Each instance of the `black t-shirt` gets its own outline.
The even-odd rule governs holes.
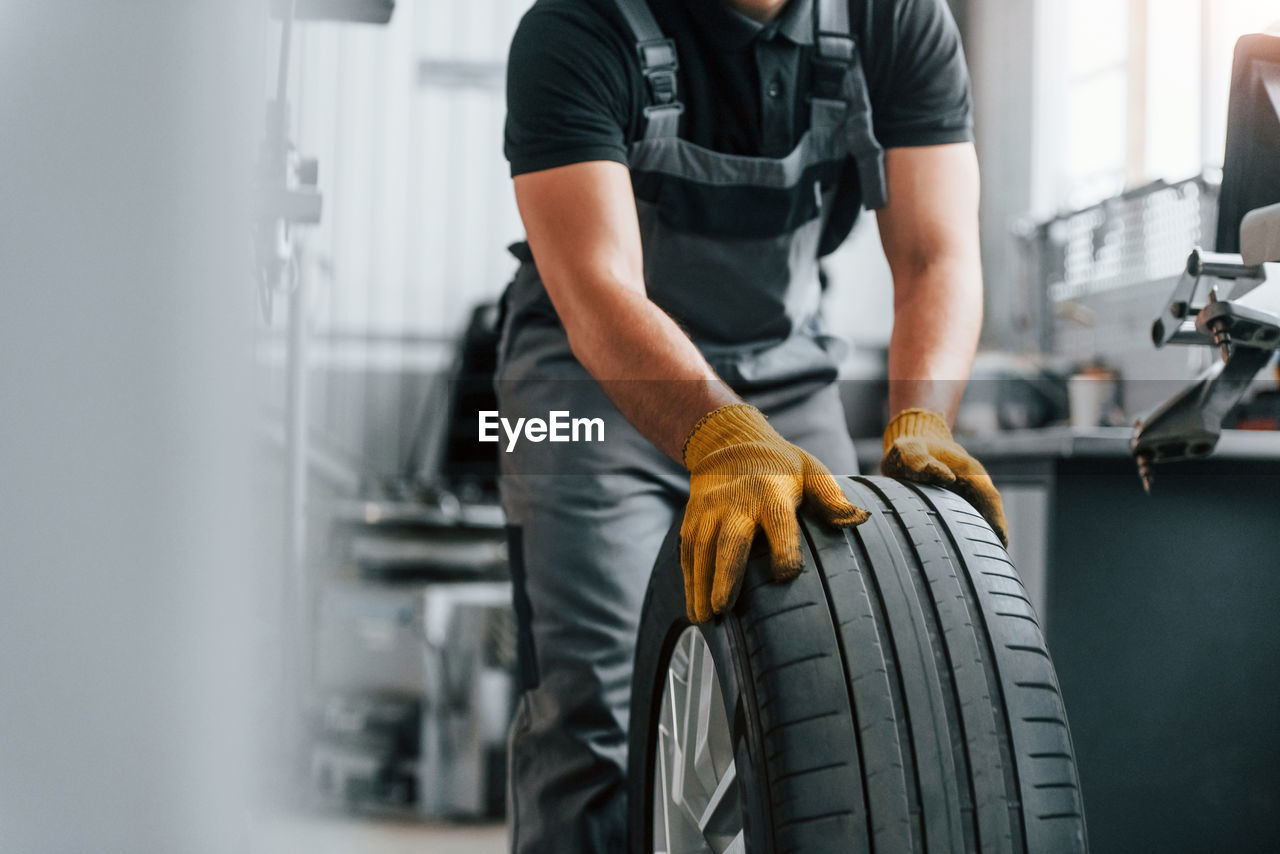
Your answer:
[[[644,134],[643,108],[650,103],[632,35],[613,0],[538,0],[522,19],[512,43],[508,67],[505,151],[513,176],[595,159],[628,163],[628,146]],[[792,0],[775,20],[763,27],[730,9],[722,0],[648,0],[662,33],[675,41],[679,60],[679,96],[686,109],[680,121],[679,137],[716,152],[752,156],[782,157],[808,129],[814,0]],[[852,36],[857,40],[871,99],[875,134],[885,148],[965,142],[973,139],[969,82],[959,35],[945,0],[849,0]],[[821,253],[831,252],[847,234],[862,200],[851,161],[844,172]]]

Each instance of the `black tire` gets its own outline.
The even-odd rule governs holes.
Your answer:
[[[877,852],[1014,852],[1059,854],[1087,851],[1084,811],[1064,706],[1039,624],[1010,559],[985,521],[963,499],[945,490],[876,477],[840,478],[849,499],[872,513],[868,522],[845,533],[802,518],[806,568],[793,583],[767,583],[765,543],[757,541],[740,598],[731,614],[698,629],[715,665],[730,731],[746,852]],[[676,524],[658,556],[641,617],[634,674],[630,734],[630,851],[654,853],[654,783],[657,722],[672,647],[687,628]]]

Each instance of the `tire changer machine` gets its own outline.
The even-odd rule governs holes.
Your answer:
[[[1227,145],[1217,233],[1218,253],[1192,250],[1182,275],[1152,326],[1152,340],[1157,349],[1171,344],[1216,347],[1223,358],[1193,385],[1181,391],[1138,422],[1130,445],[1146,490],[1150,492],[1157,464],[1207,457],[1217,445],[1224,421],[1249,390],[1256,376],[1280,352],[1280,35],[1256,34],[1243,37],[1236,46],[1229,108]]]

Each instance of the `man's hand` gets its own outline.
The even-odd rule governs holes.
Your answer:
[[[891,477],[942,486],[962,496],[980,512],[1007,548],[1007,524],[1000,496],[984,467],[954,440],[943,416],[939,413],[921,409],[909,409],[897,414],[884,433],[884,455],[881,465],[882,473]]]
[[[747,559],[756,531],[763,528],[772,550],[772,576],[778,581],[796,578],[803,565],[796,511],[802,500],[807,500],[819,517],[833,526],[853,526],[865,521],[869,514],[849,502],[829,471],[813,456],[782,438],[767,422],[761,411],[745,403],[717,408],[697,423],[685,443],[684,461],[691,474],[690,495],[681,530],[681,561],[684,575],[687,612],[692,623],[704,622],[732,607],[744,576]]]

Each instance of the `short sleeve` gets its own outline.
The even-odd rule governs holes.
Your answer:
[[[880,17],[872,34],[878,47],[872,60],[870,84],[876,135],[884,147],[922,146],[972,141],[972,114],[970,82],[959,31],[945,0],[896,0],[892,5],[894,14]]]
[[[586,161],[605,160],[627,163],[626,133],[631,111],[631,91],[626,57],[609,21],[584,3],[574,7],[540,3],[527,13],[517,29],[510,49],[507,73],[507,109],[504,148],[513,176]]]

